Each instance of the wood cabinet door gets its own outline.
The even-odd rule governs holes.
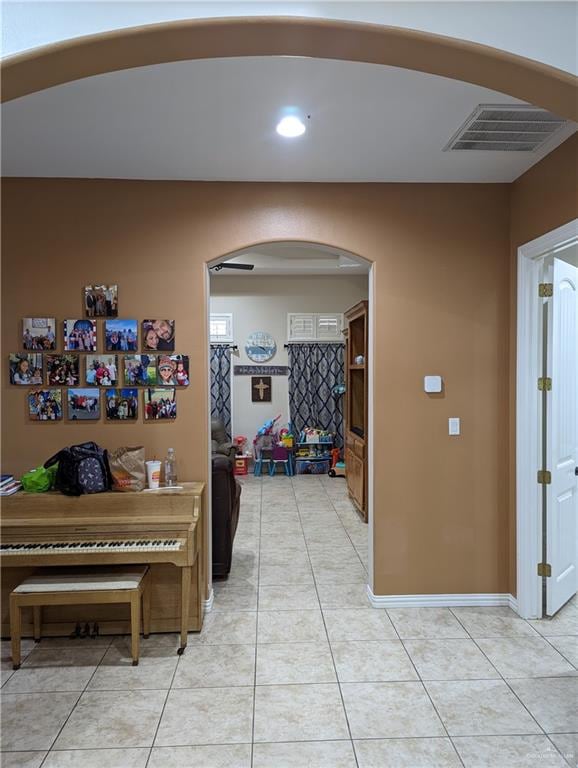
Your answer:
[[[364,466],[363,461],[356,456],[350,449],[346,454],[346,475],[349,493],[354,501],[361,510],[363,510],[364,486]]]

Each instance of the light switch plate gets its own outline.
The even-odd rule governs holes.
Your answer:
[[[454,417],[450,417],[448,420],[448,429],[449,435],[455,436],[460,434],[460,418]]]
[[[428,375],[424,377],[424,391],[427,393],[438,393],[442,392],[443,383],[442,381],[442,377],[437,375]]]

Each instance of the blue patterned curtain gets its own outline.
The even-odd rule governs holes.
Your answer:
[[[306,426],[321,428],[335,433],[335,445],[341,448],[343,444],[343,395],[337,395],[333,393],[334,386],[344,383],[344,344],[308,343],[301,344],[291,343],[289,347],[289,392],[290,418],[296,434]]]
[[[229,438],[231,438],[231,351],[228,345],[211,345],[210,352],[211,376],[211,416],[221,419]]]

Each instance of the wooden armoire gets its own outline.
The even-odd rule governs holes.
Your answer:
[[[349,494],[364,521],[367,522],[367,436],[368,414],[368,376],[367,372],[368,354],[368,302],[364,300],[359,302],[344,313],[346,328],[344,334],[346,338],[346,357],[345,361],[346,381],[345,446],[346,479]]]

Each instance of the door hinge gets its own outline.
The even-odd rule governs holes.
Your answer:
[[[538,391],[551,391],[552,387],[552,379],[549,377],[539,377],[538,380]]]
[[[553,283],[539,283],[539,297],[542,298],[553,297]]]
[[[537,575],[544,577],[551,577],[551,565],[547,563],[538,563],[537,568]]]
[[[547,485],[551,484],[551,472],[547,470],[539,470],[537,473],[537,482],[540,484]]]

